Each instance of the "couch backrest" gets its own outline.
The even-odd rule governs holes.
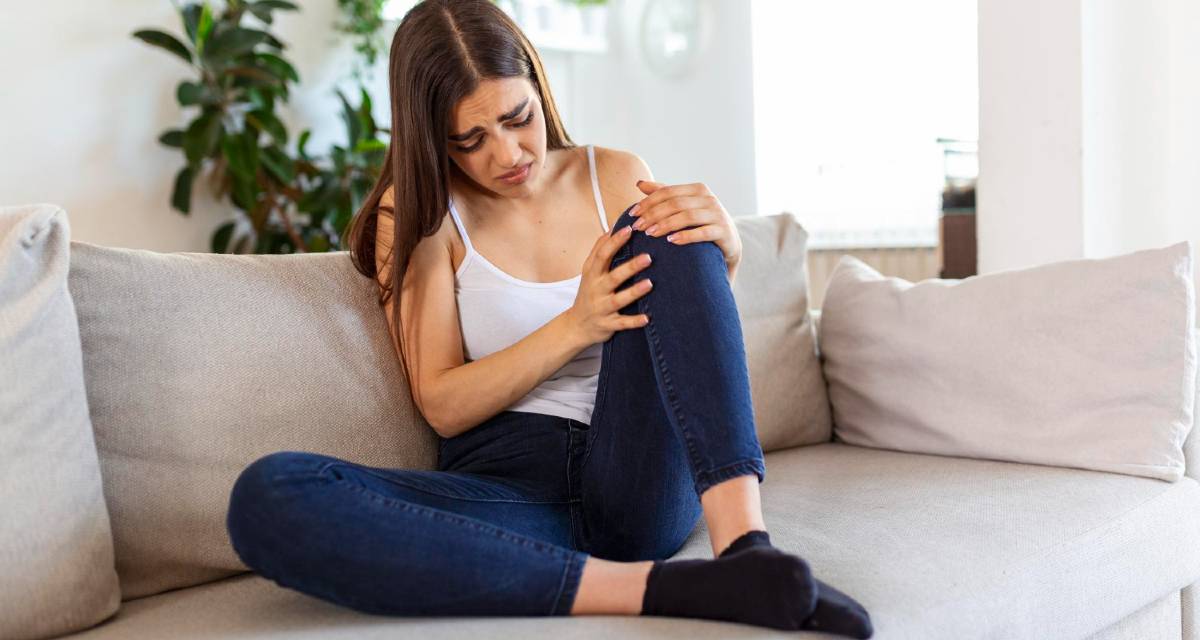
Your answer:
[[[279,450],[309,450],[378,466],[433,468],[437,438],[414,407],[370,281],[354,270],[345,253],[240,256],[197,253],[159,253],[72,242],[69,285],[79,321],[87,393],[110,514],[123,600],[223,577],[247,570],[231,549],[224,523],[230,489],[241,470],[258,457]]]

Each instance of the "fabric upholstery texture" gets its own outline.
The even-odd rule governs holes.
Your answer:
[[[120,601],[109,516],[102,492],[100,470],[85,392],[79,332],[74,306],[67,287],[70,227],[65,211],[51,204],[0,208],[0,488],[0,638],[19,640],[57,635],[92,626],[116,612]]]
[[[858,599],[869,610],[879,639],[1080,638],[1112,627],[1105,640],[1136,637],[1129,632],[1162,630],[1165,614],[1175,611],[1174,629],[1178,632],[1179,589],[1200,572],[1200,485],[1189,478],[1174,483],[1105,472],[898,452],[831,443],[776,451],[766,455],[768,473],[762,489],[765,520],[775,545],[809,559],[815,575]],[[683,638],[776,637],[773,631],[745,625],[685,619],[596,616],[565,618],[394,618],[361,614],[283,587],[252,573],[193,588],[127,602],[113,620],[77,638],[89,640],[131,637],[350,638],[427,637],[678,637]],[[702,521],[675,558],[712,557],[706,530]],[[822,634],[798,633],[788,637],[819,638]]]
[[[436,436],[414,405],[370,280],[355,271],[346,252],[282,255],[232,255],[152,252],[73,242],[70,284],[78,308],[89,397],[110,509],[123,600],[218,579],[246,569],[232,551],[223,523],[229,492],[238,472],[255,459],[276,450],[308,450],[379,466],[431,469],[436,465]],[[804,262],[806,233],[792,215],[784,214],[739,221],[745,252],[734,289],[744,326],[755,413],[764,450],[830,440],[828,398],[815,355],[815,332],[808,315],[806,274],[791,267]]]
[[[760,442],[764,453],[789,447],[830,442],[832,435],[831,408],[817,355],[816,332],[809,309],[807,258],[808,233],[792,213],[786,212],[767,216],[743,216],[734,218],[743,246],[743,258],[735,278],[733,290],[742,324],[752,391],[752,400]]]
[[[117,568],[123,600],[204,582],[246,570],[230,545],[224,523],[232,484],[242,469],[257,458],[277,450],[310,450],[373,465],[433,469],[437,437],[415,408],[369,279],[354,271],[346,253],[241,256],[197,253],[161,253],[72,242],[70,285],[79,318],[88,395],[113,528]]]
[[[1191,428],[1197,375],[1191,243],[1185,241],[1161,248],[1143,250],[1109,258],[1072,260],[954,280],[931,279],[916,283],[883,275],[854,256],[843,256],[831,275],[822,309],[819,343],[833,411],[835,440],[867,447],[1102,470],[1176,482],[1185,472],[1183,443]]]

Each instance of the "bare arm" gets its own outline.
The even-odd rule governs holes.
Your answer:
[[[393,326],[394,301],[390,300],[384,306],[395,351],[404,365],[416,405],[432,428],[442,437],[452,437],[470,429],[514,403],[552,375],[591,343],[564,312],[522,339],[506,348],[469,363],[465,359],[455,297],[451,256],[444,226],[437,233],[421,240],[411,258],[402,283],[401,300],[401,322],[407,354],[403,354]],[[376,258],[381,284],[391,277],[390,251],[394,221],[390,191],[381,203],[377,229]]]
[[[519,400],[570,361],[575,355],[588,346],[564,315],[560,314],[530,334],[508,347],[471,362],[441,372],[437,379],[436,405],[441,419],[439,431],[446,438],[469,430]]]

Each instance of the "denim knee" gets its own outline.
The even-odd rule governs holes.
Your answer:
[[[302,477],[317,477],[326,466],[337,459],[319,454],[297,451],[277,451],[256,459],[240,472],[231,489],[226,520],[227,531],[234,548],[240,555],[252,543],[251,536],[256,532],[262,532],[264,524],[273,521],[276,515],[271,510],[279,505],[289,485],[296,486],[286,480]]]
[[[687,269],[699,268],[704,265],[719,266],[724,274],[724,255],[716,244],[710,241],[702,241],[679,245],[668,242],[665,235],[649,236],[642,230],[633,230],[632,235],[617,252],[613,266],[625,259],[645,253],[651,254],[652,266],[683,262],[688,264]],[[638,218],[629,215],[629,209],[625,210],[614,224],[611,233],[616,234],[622,227],[632,225]],[[634,280],[644,277],[645,270],[635,275]]]

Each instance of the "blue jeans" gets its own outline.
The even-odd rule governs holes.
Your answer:
[[[387,615],[569,615],[587,557],[629,561],[669,558],[683,545],[703,514],[699,496],[712,485],[740,475],[766,476],[763,454],[756,434],[741,326],[720,249],[712,241],[678,246],[636,231],[612,259],[613,267],[645,251],[654,261],[618,288],[650,276],[655,288],[621,310],[621,314],[649,313],[650,323],[643,328],[618,330],[604,343],[592,424],[539,413],[503,411],[465,432],[440,442],[436,471],[372,467],[314,452],[278,451],[259,458],[242,471],[232,488],[226,526],[234,549],[246,566],[281,585],[364,612]],[[625,210],[612,232],[635,221]]]

